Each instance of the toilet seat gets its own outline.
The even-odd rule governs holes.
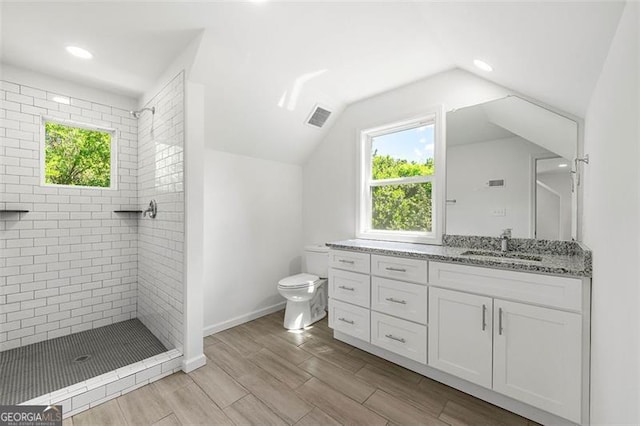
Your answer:
[[[295,275],[284,278],[278,282],[278,287],[289,289],[304,288],[312,286],[322,280],[316,275],[305,273],[301,273]]]

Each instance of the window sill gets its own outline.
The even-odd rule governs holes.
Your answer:
[[[387,232],[381,231],[369,231],[365,232],[356,232],[356,238],[363,239],[397,242],[401,242],[430,245],[442,245],[442,236],[438,236],[434,234],[423,234],[399,232],[395,232],[391,231]]]

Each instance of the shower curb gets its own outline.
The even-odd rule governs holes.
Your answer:
[[[18,405],[63,405],[63,418],[67,418],[125,394],[181,370],[183,356],[178,350],[174,349],[163,353],[67,387],[32,399]]]

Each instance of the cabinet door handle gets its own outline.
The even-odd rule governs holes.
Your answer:
[[[482,307],[482,331],[485,331],[486,329],[486,314],[487,308],[485,304],[483,304]]]
[[[351,264],[352,266],[355,262],[352,260],[339,259],[338,261],[342,263]]]
[[[388,334],[384,336],[388,338],[390,338],[389,339],[403,343],[406,343],[406,340],[404,338],[400,338],[396,337],[391,334]]]
[[[402,304],[404,305],[408,303],[404,300],[399,300],[392,297],[391,297],[384,299],[393,303]]]
[[[337,288],[343,289],[349,291],[355,291],[355,288],[351,287],[342,286],[342,285]]]
[[[385,269],[389,271],[400,272],[406,272],[406,269],[402,268],[386,267]]]
[[[342,317],[338,318],[338,320],[352,325],[355,324],[354,321],[346,319]]]
[[[502,308],[499,308],[498,317],[498,327],[499,335],[502,335],[503,333],[503,312]]]

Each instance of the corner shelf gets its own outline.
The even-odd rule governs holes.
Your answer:
[[[28,213],[29,211],[30,210],[14,209],[0,209],[0,213]]]
[[[142,213],[142,210],[115,210],[112,212],[117,213],[134,213],[139,214],[137,213]]]

